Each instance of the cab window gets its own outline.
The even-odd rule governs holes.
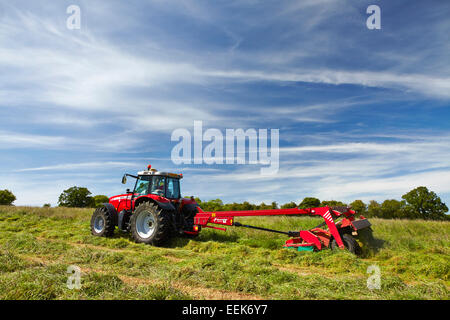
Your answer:
[[[167,192],[166,197],[172,199],[179,199],[180,197],[180,188],[179,179],[172,178],[168,177],[170,178],[167,178]]]
[[[151,187],[150,194],[152,194],[164,197],[165,185],[165,177],[159,176],[155,176],[154,175],[153,180]]]
[[[139,178],[137,181],[135,189],[135,193],[141,195],[146,195],[148,192],[148,190],[150,182],[148,179],[143,179],[144,177],[143,178]]]

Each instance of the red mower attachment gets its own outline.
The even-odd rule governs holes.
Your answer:
[[[228,226],[243,227],[284,234],[292,238],[286,241],[283,247],[297,250],[298,251],[319,251],[325,248],[333,248],[347,249],[356,254],[360,253],[360,248],[353,236],[356,236],[360,230],[370,228],[371,224],[367,219],[361,216],[357,220],[355,217],[356,212],[347,207],[327,207],[310,208],[306,209],[293,208],[289,209],[278,209],[247,211],[205,212],[200,211],[194,218],[195,230],[200,230],[199,226],[217,229],[225,231],[227,229],[208,225],[212,224]],[[310,230],[290,231],[285,232],[276,230],[242,224],[238,222],[234,221],[235,217],[252,216],[270,216],[274,215],[307,215],[312,216],[317,215],[323,217],[324,222]]]

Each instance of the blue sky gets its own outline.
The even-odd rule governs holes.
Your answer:
[[[209,199],[221,198],[225,201],[278,202],[300,201],[307,196],[344,201],[398,199],[414,187],[425,185],[450,205],[450,4],[446,1],[333,1],[329,0],[275,1],[243,0],[239,1],[163,0],[133,1],[2,1],[0,5],[0,189],[11,189],[17,196],[16,205],[56,205],[59,193],[73,185],[86,187],[94,194],[116,195],[124,191],[119,179],[124,172],[134,173],[151,163],[155,168],[183,173],[183,195]],[[193,131],[194,120],[202,120],[204,128],[280,129],[280,169],[275,176],[260,176],[261,165],[174,165],[169,156],[176,143],[169,140],[174,129],[183,128]],[[366,8],[373,3],[381,7],[381,30],[368,30]],[[73,3],[81,8],[81,30],[68,30],[66,8]]]

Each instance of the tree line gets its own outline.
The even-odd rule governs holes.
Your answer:
[[[374,200],[369,201],[367,204],[360,200],[356,200],[348,204],[337,200],[330,200],[322,201],[314,197],[306,197],[299,203],[291,202],[280,205],[275,202],[268,204],[263,203],[259,204],[253,204],[247,201],[240,203],[225,203],[220,199],[215,199],[207,201],[203,201],[199,198],[195,198],[196,201],[204,211],[225,211],[248,210],[278,209],[293,208],[307,208],[329,206],[349,206],[359,214],[368,217],[374,217],[386,219],[414,219],[437,220],[450,220],[450,216],[446,214],[448,212],[448,208],[434,192],[429,190],[425,187],[421,186],[410,191],[402,196],[402,200],[390,199],[384,201],[380,203]],[[58,200],[58,206],[65,207],[96,208],[109,201],[108,197],[104,195],[97,195],[93,196],[87,188],[74,186],[62,192]],[[8,190],[0,190],[0,205],[11,205],[17,199],[12,192]],[[49,207],[51,204],[45,204],[44,207]]]
[[[58,201],[58,206],[65,207],[91,208],[95,208],[100,206],[104,203],[108,203],[109,199],[106,195],[98,195],[92,196],[92,194],[87,188],[83,187],[77,187],[75,186],[63,191],[60,195]],[[0,205],[13,205],[13,203],[16,199],[16,197],[10,190],[4,189],[6,190],[0,190]],[[51,206],[48,202],[42,206],[45,207],[49,207]]]
[[[450,220],[450,216],[446,214],[448,212],[448,208],[434,192],[429,190],[425,187],[421,186],[410,191],[402,196],[402,200],[390,199],[384,201],[380,203],[374,200],[366,204],[361,200],[356,200],[348,204],[340,201],[332,200],[321,201],[317,198],[311,197],[306,197],[299,203],[292,202],[286,203],[280,206],[275,202],[268,204],[262,203],[258,205],[250,203],[246,201],[242,203],[232,203],[224,204],[221,199],[217,199],[206,201],[202,201],[198,198],[194,198],[204,211],[224,211],[247,210],[276,209],[295,208],[297,207],[302,209],[307,208],[329,206],[349,206],[359,214],[368,217],[374,217],[386,219],[413,219],[436,220]]]

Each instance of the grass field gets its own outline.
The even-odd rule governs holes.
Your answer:
[[[357,257],[347,252],[334,252],[329,250],[313,253],[282,249],[286,236],[241,228],[231,228],[226,232],[205,229],[196,240],[181,238],[175,239],[163,248],[134,243],[127,234],[116,231],[114,238],[100,238],[90,235],[89,223],[92,209],[0,207],[0,299],[445,299],[449,299],[450,235],[450,222],[439,222],[371,219],[377,244],[376,249],[365,248],[363,257]],[[242,222],[282,230],[296,230],[310,228],[321,222],[315,218],[305,217],[262,217],[238,219]],[[368,290],[367,285],[367,268],[371,265],[377,265],[381,271],[381,289]],[[67,267],[76,264],[81,270],[81,289],[67,289]]]

